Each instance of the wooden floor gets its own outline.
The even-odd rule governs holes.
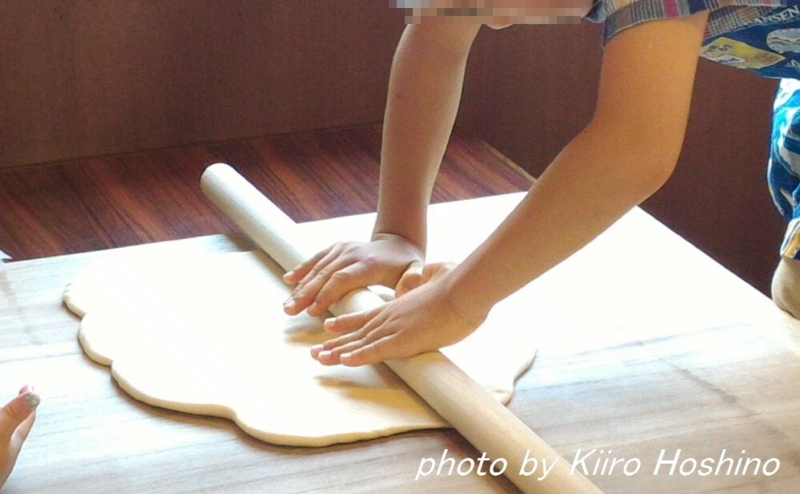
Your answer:
[[[199,177],[207,165],[224,161],[235,167],[297,222],[375,211],[377,201],[380,147],[380,127],[372,125],[353,128],[265,137],[136,154],[98,158],[62,163],[0,169],[0,249],[16,261],[219,233],[237,232],[236,227],[210,204],[199,189]],[[486,143],[456,131],[451,142],[433,194],[433,203],[526,190],[531,183]]]

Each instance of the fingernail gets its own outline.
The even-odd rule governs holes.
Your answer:
[[[296,300],[295,302],[294,298],[291,297],[285,301],[283,305],[284,305],[285,308],[293,308],[296,304]]]
[[[351,352],[347,352],[340,355],[340,359],[343,360],[350,360],[352,356],[352,354]]]
[[[283,278],[286,279],[290,278],[294,273],[294,272],[292,269],[284,274]]]
[[[323,350],[324,349],[324,345],[322,344],[316,344],[318,345],[314,345],[310,348],[311,352],[319,352]]]
[[[332,352],[330,351],[322,351],[318,354],[318,358],[323,359],[327,359],[331,356]]]
[[[315,302],[308,307],[307,312],[311,315],[313,315],[317,313],[319,309],[319,305]]]
[[[25,400],[28,407],[31,411],[36,410],[40,403],[41,399],[38,394],[32,392],[25,395]]]
[[[327,318],[323,323],[324,328],[330,328],[334,327],[336,323],[336,319],[334,318]]]

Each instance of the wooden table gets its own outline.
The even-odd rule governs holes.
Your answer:
[[[510,409],[569,460],[597,449],[585,463],[590,479],[607,493],[666,493],[689,492],[790,493],[800,489],[800,323],[777,310],[769,300],[637,208],[587,248],[524,289],[531,308],[517,320],[541,334],[541,348],[532,369],[520,379]],[[421,458],[441,458],[444,449],[456,460],[481,456],[454,431],[421,431],[373,441],[315,449],[276,447],[250,438],[226,420],[185,415],[151,407],[131,399],[114,384],[107,369],[85,358],[76,339],[79,322],[60,302],[65,285],[90,263],[105,259],[197,252],[227,252],[254,248],[242,237],[220,235],[7,264],[0,277],[0,398],[7,402],[22,384],[33,383],[43,397],[36,425],[3,492],[42,493],[317,492],[515,492],[514,486],[502,477],[443,475],[414,480]],[[488,233],[522,196],[517,194],[433,206],[431,214],[431,259],[462,257],[472,246],[469,241],[455,246],[451,240],[469,221],[477,238]],[[720,458],[724,451],[729,458],[760,458],[768,473],[780,462],[774,475],[700,475],[700,469],[682,476],[677,467],[686,459]],[[352,227],[370,232],[371,214],[302,224],[324,245]],[[680,448],[679,463],[671,476],[666,463],[654,474],[659,455],[672,460]],[[619,460],[612,474],[605,474],[613,459]],[[592,474],[597,460],[607,466]]]

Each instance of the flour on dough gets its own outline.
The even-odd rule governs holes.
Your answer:
[[[267,442],[284,445],[317,446],[368,439],[418,429],[448,427],[443,420],[384,365],[355,368],[322,366],[309,356],[309,347],[331,337],[322,331],[322,320],[304,315],[289,317],[282,312],[282,303],[291,291],[281,280],[279,267],[261,252],[192,255],[188,258],[132,259],[99,266],[85,272],[68,287],[64,297],[67,307],[82,318],[79,339],[86,354],[96,362],[110,366],[113,377],[125,391],[138,400],[163,408],[230,419],[250,435]],[[535,352],[533,328],[501,318],[503,311],[495,311],[481,328],[464,341],[443,351],[462,369],[503,403],[510,401],[515,378],[530,366]]]

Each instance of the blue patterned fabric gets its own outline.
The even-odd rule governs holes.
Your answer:
[[[794,259],[800,259],[800,210],[798,206],[800,199],[800,81],[793,79],[785,79],[781,82],[775,101],[773,119],[772,140],[768,165],[768,178],[769,190],[777,209],[788,223],[788,225],[780,251],[782,256]]]
[[[630,27],[649,21],[687,16],[704,11],[710,11],[705,35],[706,39],[734,31],[778,9],[797,2],[797,0],[599,0],[585,18],[590,21],[604,24],[604,44],[617,34]]]
[[[604,22],[604,41],[608,42],[612,37],[628,28],[648,21],[686,16],[709,10],[709,18],[700,55],[712,61],[736,68],[754,71],[763,77],[778,78],[800,78],[800,0],[603,0],[594,6],[587,17],[591,22]]]

